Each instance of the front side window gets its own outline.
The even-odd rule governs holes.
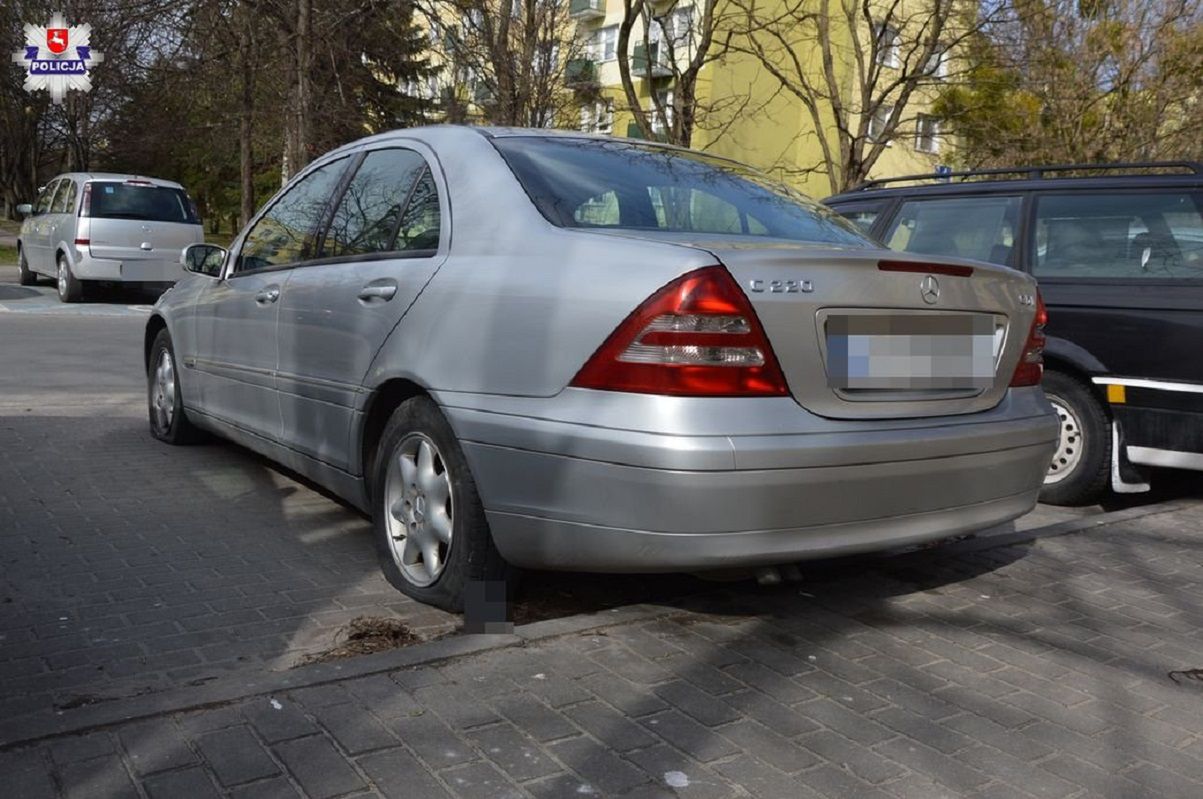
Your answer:
[[[273,204],[254,225],[246,236],[235,268],[236,272],[273,266],[293,264],[313,257],[314,236],[327,211],[331,197],[337,186],[347,162],[346,157],[324,165],[308,173]]]
[[[516,136],[492,140],[540,211],[554,225],[575,228],[611,228],[761,236],[865,248],[873,245],[842,217],[748,167],[695,152],[624,141]]]
[[[1009,264],[1012,257],[1021,204],[1020,197],[957,197],[948,199],[909,200],[904,202],[884,238],[888,247],[895,250],[943,256],[967,258],[1004,265]]]
[[[1163,193],[1070,194],[1044,196],[1037,199],[1032,261],[1034,275],[1043,278],[1104,278],[1127,279],[1169,278],[1203,278],[1203,195],[1184,191],[1170,191]]]
[[[35,214],[41,214],[49,212],[56,191],[60,184],[60,181],[54,181],[43,190],[39,196],[35,208]]]
[[[408,149],[384,149],[368,153],[344,193],[334,213],[323,242],[320,257],[360,255],[390,250],[406,202],[426,164],[421,155]]]

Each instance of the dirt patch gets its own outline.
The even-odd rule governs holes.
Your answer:
[[[405,647],[420,642],[422,639],[410,630],[408,626],[398,619],[362,616],[354,619],[335,636],[336,644],[324,652],[308,655],[297,665],[304,665],[319,662],[324,662]]]

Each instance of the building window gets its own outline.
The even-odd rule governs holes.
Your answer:
[[[674,52],[687,48],[690,43],[692,29],[694,8],[690,7],[678,7],[669,14],[656,18],[655,22],[649,32],[649,39],[653,42],[665,41],[670,42]]]
[[[594,34],[594,40],[592,46],[592,57],[598,61],[610,61],[616,59],[616,52],[618,25],[598,29]]]
[[[947,71],[947,52],[943,50],[936,50],[931,56],[924,65],[923,71],[923,75],[936,78],[945,78]]]
[[[673,90],[658,90],[657,97],[664,110],[664,118],[658,113],[656,102],[651,102],[648,112],[654,134],[665,134],[673,123]]]
[[[900,44],[900,33],[894,28],[885,24],[874,24],[873,33],[876,49],[876,59],[878,64],[891,68],[898,68],[900,64],[899,54]]]
[[[585,132],[611,134],[613,129],[614,104],[612,100],[607,99],[588,105],[582,106],[580,110],[580,131]]]
[[[875,111],[870,120],[867,133],[867,137],[869,141],[876,142],[880,140],[885,134],[888,123],[893,111],[893,106],[882,105]]]
[[[939,149],[939,123],[938,119],[930,115],[919,114],[916,121],[916,133],[915,150],[926,153],[937,153]]]

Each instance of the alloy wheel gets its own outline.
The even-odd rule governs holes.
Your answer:
[[[433,440],[421,433],[411,433],[401,440],[390,459],[386,476],[385,508],[389,540],[394,560],[406,579],[421,588],[436,582],[445,568],[452,544],[453,524],[452,486],[446,463]]]
[[[67,266],[65,261],[60,259],[57,266],[57,287],[60,297],[66,297],[68,288],[68,279]]]
[[[172,355],[167,349],[163,349],[156,364],[151,399],[155,422],[159,429],[165,433],[170,430],[174,418],[175,404],[175,390],[174,367]]]

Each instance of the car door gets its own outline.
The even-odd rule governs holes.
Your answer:
[[[280,408],[276,388],[278,302],[291,269],[311,258],[316,233],[348,162],[345,157],[319,165],[303,174],[263,210],[236,244],[222,279],[205,285],[197,299],[195,337],[196,346],[191,365],[196,371],[200,410],[252,433],[275,441],[279,439],[281,426]]]
[[[402,146],[391,145],[364,152],[330,217],[319,243],[318,260],[292,271],[280,302],[278,379],[284,438],[289,447],[341,469],[355,471],[348,454],[352,418],[362,404],[363,382],[375,354],[445,258],[448,238],[446,196],[432,153],[419,143]]]
[[[1199,341],[1203,339],[1203,191],[1180,187],[1143,190],[1101,190],[1036,193],[1030,226],[1032,236],[1027,248],[1028,268],[1039,281],[1050,316],[1047,332],[1050,338],[1064,339],[1088,352],[1114,376],[1203,384],[1203,360],[1199,356]]]
[[[38,197],[29,226],[29,234],[23,238],[27,261],[32,270],[53,276],[55,269],[54,258],[48,253],[50,229],[50,213],[54,196],[61,182],[58,178],[44,188]]]
[[[52,201],[47,220],[47,253],[57,266],[56,252],[60,244],[70,247],[74,246],[75,234],[75,223],[74,208],[77,195],[77,188],[73,178],[65,177],[60,180],[58,188]]]

